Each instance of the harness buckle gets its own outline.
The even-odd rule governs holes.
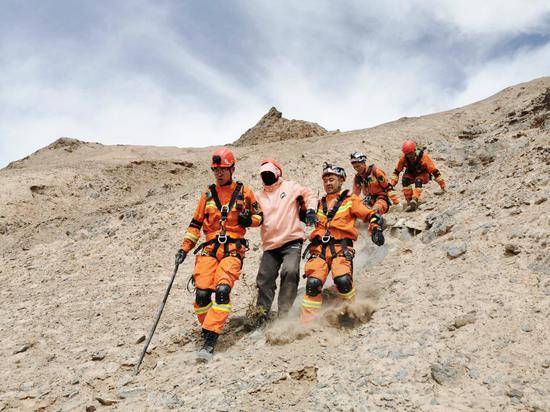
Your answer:
[[[228,237],[226,234],[218,234],[217,239],[217,240],[219,244],[223,244],[227,243]]]
[[[222,205],[221,209],[220,207],[220,213],[221,211],[222,215],[224,214],[228,214],[230,210],[228,205],[226,204],[227,205]]]
[[[321,241],[322,243],[326,244],[330,242],[331,236],[330,234],[325,234],[327,235],[322,236]]]

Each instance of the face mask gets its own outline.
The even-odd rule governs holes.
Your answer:
[[[272,185],[273,184],[277,181],[277,178],[274,173],[270,172],[262,172],[261,175],[262,180],[265,185],[268,186]]]

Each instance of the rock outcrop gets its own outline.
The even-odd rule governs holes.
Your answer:
[[[315,123],[299,120],[290,120],[282,117],[282,113],[273,106],[260,120],[255,126],[247,130],[234,144],[238,146],[254,145],[264,143],[297,139],[301,139],[316,136],[322,136],[329,133],[326,129]]]

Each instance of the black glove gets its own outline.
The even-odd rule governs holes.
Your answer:
[[[374,229],[371,236],[372,242],[378,246],[382,246],[385,242],[385,239],[382,230],[378,228]]]
[[[376,224],[380,229],[384,227],[384,220],[382,216],[378,213],[372,215],[370,221],[371,224]]]
[[[188,253],[181,249],[179,249],[175,257],[175,263],[178,265],[182,264],[184,261]]]
[[[252,218],[249,211],[248,210],[238,215],[238,225],[244,228],[250,227],[252,224]]]
[[[305,217],[305,222],[307,226],[314,226],[318,223],[318,219],[316,211],[312,209],[308,209],[306,212]]]
[[[363,199],[363,204],[369,207],[370,207],[375,203],[371,201],[373,200],[371,196],[365,196]]]

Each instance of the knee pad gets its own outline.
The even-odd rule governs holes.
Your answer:
[[[420,188],[422,187],[423,183],[424,182],[420,179],[419,178],[415,179],[415,187]]]
[[[343,294],[347,293],[351,291],[353,286],[352,281],[352,279],[350,275],[346,274],[346,275],[339,276],[335,278],[334,279],[334,283],[336,286],[339,292]]]
[[[212,290],[206,289],[196,289],[196,293],[195,300],[196,304],[200,307],[204,307],[210,304],[211,302],[211,298]]]
[[[217,304],[228,304],[230,301],[230,297],[229,299],[231,289],[229,285],[225,284],[221,284],[216,287],[215,299]]]
[[[404,187],[406,187],[411,185],[412,184],[412,180],[410,178],[403,176],[402,181],[403,188]]]
[[[306,284],[306,294],[313,297],[318,295],[321,293],[323,284],[320,280],[314,277],[308,277]]]

